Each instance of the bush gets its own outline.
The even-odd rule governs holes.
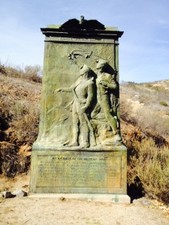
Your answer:
[[[133,184],[142,186],[146,195],[149,197],[158,199],[163,201],[167,203],[169,203],[169,197],[168,193],[169,187],[169,148],[165,147],[160,147],[162,148],[157,147],[155,143],[152,139],[145,139],[140,142],[137,141],[133,142],[133,149],[130,151],[128,167],[128,184],[131,185]],[[139,183],[136,184],[136,180],[138,182],[139,179]]]
[[[41,83],[42,79],[42,74],[41,67],[37,65],[33,66],[25,66],[25,68],[21,69],[23,68],[16,66],[18,67],[5,66],[1,64],[0,65],[0,73],[9,77],[12,77],[24,79],[36,82]]]
[[[19,173],[28,172],[30,165],[30,161],[31,147],[33,143],[36,139],[38,133],[39,113],[39,99],[41,84],[33,82],[31,82],[27,79],[20,79],[8,76],[1,75],[0,78],[0,174],[3,174],[4,176],[13,177]],[[19,71],[18,74],[19,77]]]
[[[41,70],[40,66],[26,66],[24,69],[25,77],[26,75],[27,79],[35,82],[41,83],[42,82],[41,73],[40,75],[41,71]]]
[[[167,107],[168,107],[168,104],[166,102],[162,101],[161,100],[160,105]]]
[[[0,64],[0,73],[4,75],[8,74],[7,73],[4,65]]]

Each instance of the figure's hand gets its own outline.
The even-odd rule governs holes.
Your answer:
[[[106,89],[108,89],[108,87],[106,83],[101,81],[100,80],[99,85],[101,85]]]
[[[57,89],[53,92],[55,93],[62,92],[62,89]]]
[[[100,81],[99,84],[105,86],[106,84],[106,82],[104,81]]]

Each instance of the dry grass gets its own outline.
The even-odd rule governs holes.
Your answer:
[[[169,90],[167,85],[168,81],[162,82],[143,84],[128,83],[121,87],[121,110],[122,130],[124,141],[128,149],[128,182],[129,186],[139,187],[143,193],[150,197],[159,199],[169,204],[169,196],[168,192],[169,188],[169,117]]]
[[[144,191],[148,196],[153,198],[157,198],[167,203],[169,203],[169,196],[168,192],[169,188],[169,148],[165,147],[157,147],[155,143],[152,139],[145,139],[140,142],[137,141],[133,142],[133,148],[132,152],[129,157],[128,172],[128,184],[130,185],[139,181],[144,190]],[[139,185],[139,183],[136,184]]]
[[[168,130],[169,124],[169,89],[164,85],[160,85],[160,83],[155,84],[157,83],[139,84],[128,83],[123,85],[121,89],[121,117],[124,121],[128,121],[133,124],[134,124],[147,134],[155,137],[160,135],[162,140],[169,142],[169,128]],[[165,82],[169,84],[169,83],[169,82]]]
[[[31,81],[32,81],[36,82],[41,83],[42,79],[41,78],[42,70],[41,72],[41,67],[37,65],[35,66],[26,66],[23,68],[16,66],[18,67],[6,66],[0,63],[0,73],[6,76],[11,77],[19,78],[24,79]]]
[[[6,176],[10,177],[14,177],[18,173],[26,172],[29,170],[30,162],[30,153],[31,147],[37,136],[38,131],[39,113],[39,99],[41,84],[37,83],[32,80],[18,78],[18,73],[16,76],[16,73],[11,76],[1,73],[0,76],[0,173]],[[26,149],[23,147],[27,146]],[[5,68],[6,72],[8,70]]]

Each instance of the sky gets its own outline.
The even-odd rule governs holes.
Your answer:
[[[120,31],[124,31],[124,35],[120,38],[119,55],[120,69],[119,67],[120,81],[147,82],[169,79],[169,1],[167,0],[45,0],[0,0],[0,63],[6,65],[23,67],[29,65],[33,66],[38,65],[43,66],[44,42],[45,37],[40,30],[50,24],[62,24],[68,20],[74,18],[79,19],[82,14],[87,19],[96,19],[106,26],[110,27],[116,26]]]

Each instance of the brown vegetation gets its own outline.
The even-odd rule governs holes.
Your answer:
[[[17,67],[5,66],[1,64],[0,65],[0,74],[2,74],[6,76],[11,77],[19,78],[40,83],[41,83],[42,80],[40,74],[41,76],[41,67],[37,65],[38,66],[26,66],[23,68]]]
[[[147,83],[143,84],[127,83],[121,85],[121,129],[124,142],[128,149],[128,184],[129,188],[134,187],[133,194],[138,188],[141,193],[153,198],[157,198],[169,203],[169,197],[168,193],[169,185],[169,100],[169,81],[160,81],[162,82]],[[1,176],[13,177],[18,174],[28,172],[30,167],[30,158],[32,145],[36,138],[38,133],[39,111],[39,101],[41,86],[38,74],[38,67],[27,67],[23,70],[15,68],[0,65],[0,172]],[[140,195],[135,193],[136,198]]]
[[[26,172],[29,170],[30,160],[30,153],[32,144],[35,140],[37,135],[38,129],[39,105],[39,98],[41,86],[39,83],[34,82],[36,76],[39,77],[35,74],[31,73],[31,78],[28,79],[28,75],[22,74],[20,70],[14,69],[8,67],[0,66],[1,70],[0,77],[0,173],[6,176],[10,177],[14,177],[18,173]]]
[[[168,192],[169,186],[169,131],[169,109],[168,105],[169,101],[169,91],[168,87],[169,81],[157,82],[144,84],[126,83],[121,86],[121,121],[123,138],[128,150],[128,181],[129,189],[134,186],[135,190],[138,188],[139,191],[153,198],[157,198],[169,204],[169,196]],[[136,198],[138,193],[137,192],[135,196]]]

